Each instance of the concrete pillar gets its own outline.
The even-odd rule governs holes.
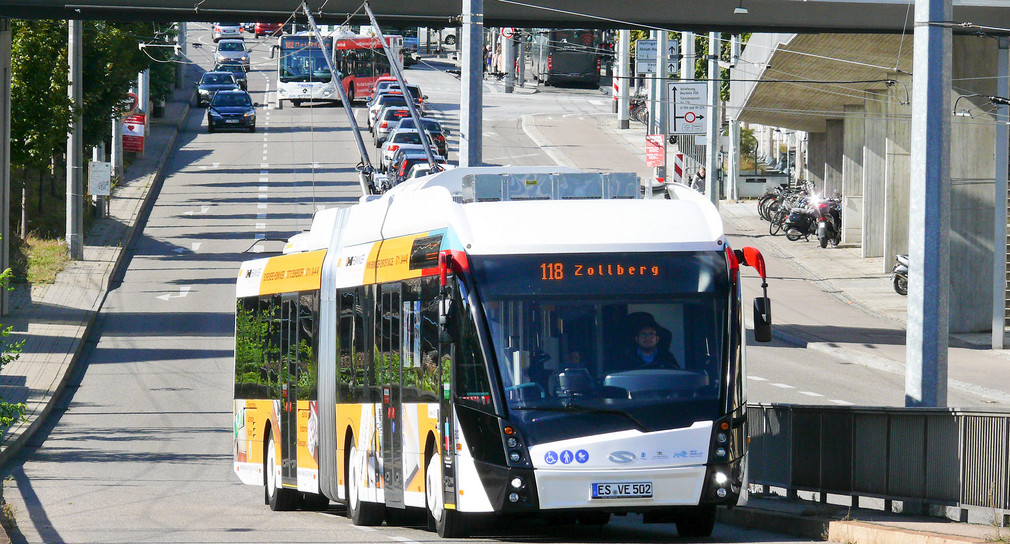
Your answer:
[[[734,202],[737,198],[737,181],[739,176],[741,155],[740,146],[740,122],[734,117],[729,118],[729,153],[727,178],[728,199]]]
[[[842,177],[844,136],[843,119],[826,119],[825,142],[824,173],[824,197],[842,193]]]
[[[990,102],[969,96],[958,101],[958,110],[966,104],[979,104],[980,108],[972,108],[973,118],[951,116],[950,156],[958,158],[950,162],[950,270],[955,271],[949,278],[950,291],[958,296],[950,297],[948,312],[949,329],[951,333],[992,331],[993,313],[979,310],[991,307],[993,299],[992,275],[994,256],[999,251],[1001,260],[1006,251],[1006,243],[994,243],[996,209],[1006,210],[1006,189],[997,189],[997,164],[1006,169],[1007,142],[1005,137],[999,145],[998,130],[1006,128],[1006,115],[996,116]],[[999,41],[994,39],[981,40],[971,35],[952,39],[952,77],[957,84],[955,93],[1008,96],[1000,92],[999,81],[1006,87],[1006,79],[993,78],[998,74]],[[1002,191],[1002,203],[993,205],[1000,200],[996,195]],[[998,176],[1006,181],[1005,173]]]
[[[78,109],[78,113],[72,116],[72,127],[68,136],[67,153],[66,237],[70,259],[83,260],[83,150],[82,119]],[[68,92],[71,102],[79,106],[82,104],[82,45],[83,39],[82,24],[81,20],[70,20],[68,24],[68,43],[69,79]]]
[[[463,20],[461,41],[456,42],[462,47],[461,66],[461,89],[459,163],[460,167],[478,166],[482,165],[482,106],[483,84],[483,0],[463,0],[462,11]]]
[[[799,181],[809,162],[810,155],[809,150],[809,134],[801,131],[795,131],[792,136],[795,149],[793,164],[794,178]]]
[[[122,135],[122,119],[117,117],[112,119],[112,133],[110,155],[110,160],[112,164],[112,175],[114,179],[122,180],[124,175],[123,148]]]
[[[863,181],[862,249],[861,254],[862,258],[884,257],[884,187],[886,171],[886,154],[888,95],[886,91],[867,91],[864,103],[865,116],[864,121],[863,170]],[[894,256],[882,259],[885,263]]]
[[[843,121],[842,193],[843,199],[842,225],[843,224],[842,242],[846,244],[861,243],[862,230],[863,200],[862,196],[863,186],[863,154],[865,114],[865,108],[861,105],[847,105],[843,107],[846,115]]]
[[[503,48],[502,52],[504,59],[503,65],[504,69],[504,93],[512,93],[514,90],[515,74],[515,48],[514,39],[510,37],[503,39]]]
[[[807,161],[807,165],[805,171],[805,178],[813,185],[815,192],[824,193],[824,172],[825,162],[826,134],[823,132],[810,132],[807,138],[807,148],[808,152]]]
[[[631,70],[630,49],[630,29],[620,29],[617,51],[619,92],[618,101],[618,124],[620,129],[630,129],[630,94],[629,94]]]
[[[656,115],[656,134],[662,134],[665,143],[669,131],[668,120],[669,109],[667,84],[668,74],[666,59],[668,44],[668,31],[656,31],[657,39],[656,87],[656,97],[657,109],[652,110]],[[655,178],[664,184],[667,176],[664,156],[664,165],[655,167]]]
[[[12,69],[11,52],[12,38],[9,19],[0,19],[0,270],[7,270],[10,266],[9,250],[10,244],[10,135],[11,111],[11,73]],[[0,289],[0,315],[9,315],[9,297],[7,289]]]
[[[996,127],[995,148],[994,215],[993,262],[992,314],[992,349],[1001,349],[1005,348],[1005,337],[1007,286],[1007,270],[1008,226],[1007,207],[1000,204],[1010,202],[1008,191],[1008,163],[1010,152],[1010,132],[1006,123],[999,123]],[[1000,37],[997,62],[997,82],[996,95],[1006,97],[1010,96],[1010,39]],[[1005,119],[1010,115],[1010,108],[1002,104],[997,111],[1000,118]]]
[[[947,380],[949,261],[951,134],[951,57],[952,29],[947,24],[952,18],[952,0],[915,0],[913,63],[914,85],[912,91],[913,112],[911,121],[909,247],[908,324],[906,338],[906,407],[941,407],[947,405]]]
[[[884,235],[883,257],[880,272],[889,272],[895,255],[909,252],[909,208],[912,127],[911,126],[911,105],[903,105],[898,102],[902,97],[891,93],[889,98],[885,152]],[[889,77],[902,81],[911,89],[911,81],[907,76],[891,73]]]

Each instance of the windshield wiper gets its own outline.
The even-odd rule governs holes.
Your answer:
[[[617,409],[589,407],[577,404],[567,398],[562,406],[555,406],[533,407],[532,406],[511,408],[509,410],[523,411],[536,411],[536,410],[553,412],[611,414],[623,416],[633,422],[636,428],[643,432],[648,432],[648,428],[643,423],[627,412]]]

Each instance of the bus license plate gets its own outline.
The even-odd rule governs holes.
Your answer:
[[[591,483],[591,498],[595,499],[618,498],[649,498],[653,497],[652,482],[617,482],[609,483]]]

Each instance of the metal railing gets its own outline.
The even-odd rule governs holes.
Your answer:
[[[1006,524],[1010,509],[1010,413],[984,410],[810,406],[763,404],[750,404],[747,413],[750,439],[749,478],[751,484],[786,488],[791,493],[804,491],[841,495],[884,499],[886,504],[894,500],[961,508],[961,518],[967,519],[968,509],[979,508],[998,516],[1000,524]]]

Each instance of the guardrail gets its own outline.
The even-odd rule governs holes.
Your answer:
[[[984,410],[811,406],[764,404],[750,404],[747,413],[750,438],[749,482],[756,485],[781,487],[794,497],[797,491],[818,492],[824,502],[827,493],[853,496],[853,506],[858,506],[860,496],[884,499],[886,509],[891,510],[891,500],[960,508],[960,519],[966,522],[971,509],[982,509],[1002,526],[1010,523],[1010,413]]]

